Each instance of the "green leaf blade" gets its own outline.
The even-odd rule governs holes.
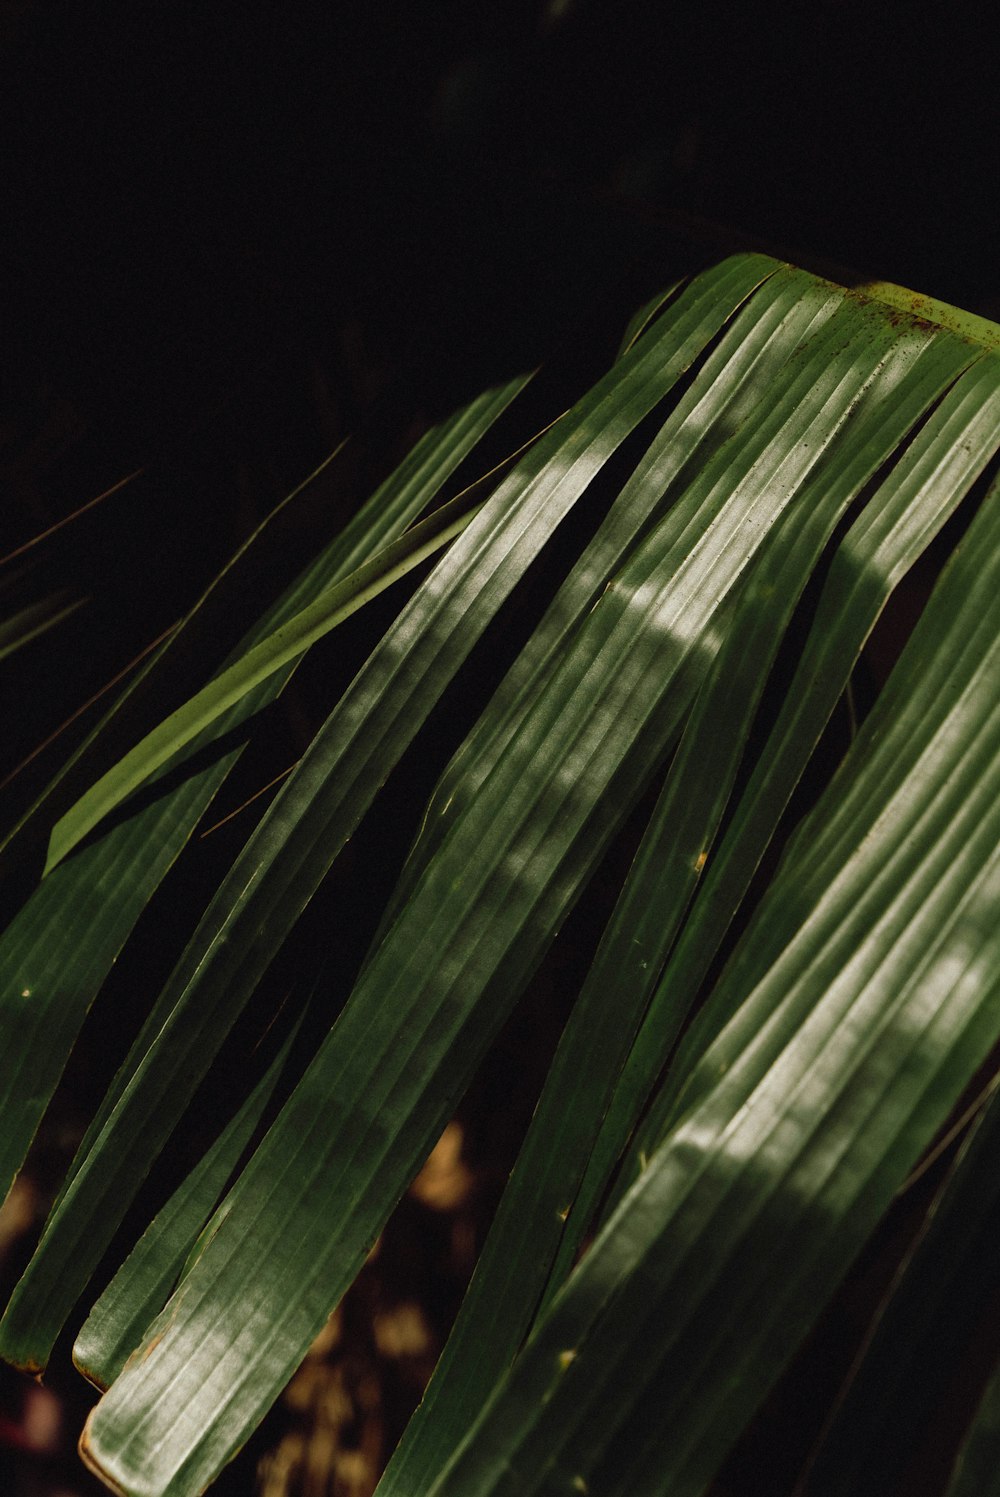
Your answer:
[[[7,1192],[57,1084],[84,1016],[145,906],[180,853],[239,753],[236,749],[188,777],[170,793],[133,814],[46,877],[0,938],[0,1100],[5,1124],[0,1133],[0,1196]],[[293,617],[324,590],[347,576],[365,551],[401,532],[426,506],[443,482],[524,385],[523,378],[481,397],[424,438],[409,458],[250,632],[243,644],[248,649]],[[232,730],[276,696],[292,672],[289,665],[246,695],[215,724],[217,734]],[[165,1016],[155,1005],[112,1091],[107,1111]],[[83,1155],[105,1118],[101,1115],[80,1149]]]
[[[838,486],[817,479],[815,500],[803,493],[789,522],[777,530],[735,606],[734,617],[693,712],[634,869],[635,887],[628,886],[567,1028],[521,1154],[439,1368],[381,1483],[385,1495],[424,1489],[498,1377],[513,1358],[558,1252],[558,1262],[546,1289],[546,1302],[566,1272],[645,1094],[631,1100],[625,1130],[602,1130],[607,1157],[588,1168],[584,1199],[574,1201],[617,1072],[694,886],[725,805],[759,694],[792,609],[839,516],[898,437],[967,362],[967,354],[952,346],[936,353],[921,342],[907,382],[895,370],[887,378],[899,407],[873,401],[869,416],[852,428],[854,463]]]
[[[686,1497],[701,1492],[922,1149],[998,1035],[996,974],[1000,943],[995,913],[1000,887],[996,681],[1000,665],[1000,620],[993,605],[991,650],[968,678],[965,706],[938,705],[925,748],[965,712],[977,726],[959,765],[919,774],[908,785],[912,879],[899,898],[889,883],[859,912],[857,892],[871,887],[870,869],[897,831],[891,824],[866,837],[859,822],[837,894],[821,904],[759,981],[774,1020],[749,1030],[741,1043],[708,1051],[715,1081],[657,1151],[559,1297],[438,1484],[433,1497],[480,1497],[570,1489],[577,1478],[601,1494],[665,1488]],[[946,659],[985,600],[969,597],[970,569],[954,568],[945,595],[954,608],[951,631],[939,639]],[[840,923],[855,960],[846,964],[830,938]],[[796,880],[794,865],[774,887],[772,907]],[[826,830],[822,803],[811,821]],[[753,929],[768,925],[763,908]]]
[[[204,1480],[261,1413],[358,1267],[373,1236],[442,1123],[449,1106],[616,825],[655,765],[715,645],[712,622],[769,530],[814,470],[892,345],[883,328],[847,309],[843,326],[823,331],[810,363],[794,371],[780,407],[699,481],[704,491],[700,536],[679,541],[668,523],[649,537],[590,614],[564,662],[533,709],[530,727],[499,761],[474,804],[456,823],[407,906],[368,966],[328,1040],[237,1186],[227,1220],[153,1334],[169,1326],[135,1377],[127,1371],[91,1425],[91,1451],[107,1451],[116,1480],[141,1481],[146,1440],[168,1438],[200,1321],[229,1326],[227,1350],[217,1341],[199,1439],[177,1441],[158,1478],[164,1491],[182,1493]],[[299,1293],[283,1300],[282,1324],[260,1343],[257,1302],[232,1304],[231,1284],[245,1280],[266,1239],[268,1267],[260,1282],[261,1297],[293,1278],[287,1254],[297,1255]],[[803,444],[790,462],[781,432],[790,412],[815,425],[815,442]],[[751,505],[757,522],[749,546],[732,547]],[[221,1388],[240,1359],[240,1399],[222,1399]],[[337,1097],[338,1114],[325,1122],[323,1098]],[[496,829],[488,853],[483,826]]]
[[[1000,440],[1000,363],[991,359],[978,362],[957,382],[839,546],[793,680],[767,744],[738,807],[723,844],[707,870],[694,909],[666,971],[632,1062],[647,1092],[660,1067],[668,1039],[704,977],[805,765],[848,681],[864,643],[899,580],[943,526],[996,451]],[[714,995],[697,1014],[683,1041],[667,1083],[637,1141],[635,1150],[649,1153],[676,1107],[678,1094],[695,1061],[728,1016]]]
[[[714,331],[773,267],[761,257],[745,257],[694,283],[637,349],[581,401],[573,414],[539,440],[422,585],[354,680],[220,886],[160,1001],[170,1016],[119,1097],[46,1228],[43,1239],[0,1324],[0,1349],[18,1364],[43,1362],[89,1271],[162,1143],[269,961],[401,753],[510,590],[597,470],[684,370]]]
[[[75,1342],[73,1352],[74,1365],[91,1382],[104,1391],[120,1373],[130,1353],[139,1345],[143,1331],[162,1307],[176,1283],[182,1267],[267,1106],[288,1055],[290,1038],[236,1113],[200,1161],[166,1203],[94,1305]]]

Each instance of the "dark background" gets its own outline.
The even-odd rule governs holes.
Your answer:
[[[17,411],[32,390],[64,399],[126,469],[144,462],[227,402],[257,416],[277,400],[286,409],[319,365],[335,425],[354,430],[378,399],[383,417],[441,405],[625,312],[682,266],[755,238],[789,254],[900,282],[977,311],[998,309],[995,51],[959,7],[948,7],[934,36],[895,8],[835,0],[794,7],[590,0],[516,0],[505,5],[379,3],[145,0],[15,0],[0,7],[0,129],[4,153],[0,282],[4,304],[6,398]]]
[[[7,663],[4,774],[187,606],[254,525],[348,433],[353,439],[343,466],[287,544],[289,572],[328,534],[330,504],[347,513],[430,422],[497,379],[544,362],[571,399],[608,362],[629,314],[660,286],[738,247],[763,248],[843,280],[890,279],[989,316],[999,316],[996,47],[966,8],[949,6],[932,33],[897,8],[832,0],[791,7],[591,0],[519,0],[505,5],[372,3],[146,0],[5,0],[0,5],[0,558],[137,469],[141,476],[9,567],[11,606],[64,586],[87,597],[68,653],[59,631]],[[477,1231],[498,1192],[531,1103],[512,1105],[512,1073],[537,1086],[555,1027],[508,1032],[464,1121],[479,1174]],[[742,1444],[732,1490],[773,1495],[775,1449],[794,1472],[805,1385]],[[19,1494],[92,1490],[69,1453],[18,1471]],[[871,1292],[892,1268],[896,1223],[837,1311],[856,1335]],[[309,732],[309,681],[293,697],[271,768],[279,769]],[[447,1276],[443,1227],[426,1217],[402,1240]],[[72,1131],[89,1098],[86,1047],[59,1125]],[[257,1446],[225,1476],[226,1491],[249,1492]],[[36,1161],[40,1199],[56,1180],[58,1138]],[[31,772],[5,793],[15,809]],[[3,1405],[21,1418],[17,1388]]]
[[[949,6],[935,35],[896,9],[846,0],[735,7],[718,0],[513,0],[505,5],[246,0],[3,0],[0,16],[0,558],[138,468],[144,477],[60,542],[33,552],[7,606],[66,585],[93,600],[78,625],[93,636],[79,694],[95,688],[181,611],[254,524],[349,433],[349,501],[371,488],[428,422],[501,377],[542,363],[560,371],[570,400],[606,363],[633,308],[670,280],[736,248],[761,247],[842,279],[886,278],[987,315],[1000,312],[994,38],[969,7]],[[20,715],[6,725],[14,762],[46,727]]]

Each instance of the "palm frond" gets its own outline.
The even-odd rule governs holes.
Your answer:
[[[740,255],[671,288],[636,314],[610,370],[490,485],[413,524],[525,383],[515,379],[432,432],[198,694],[111,759],[95,733],[89,788],[42,797],[31,814],[52,832],[48,869],[4,936],[3,1170],[14,1177],[108,967],[236,758],[224,735],[277,693],[306,648],[376,591],[440,551],[341,696],[211,897],[89,1129],[0,1327],[0,1351],[20,1367],[41,1370],[162,1151],[302,914],[433,711],[462,693],[489,630],[522,631],[473,726],[456,728],[413,844],[357,976],[327,973],[319,984],[349,992],[296,1080],[281,1049],[95,1301],[74,1356],[105,1393],[86,1427],[83,1456],[115,1491],[185,1497],[203,1490],[256,1427],[327,1320],[611,846],[641,809],[639,843],[566,1027],[450,1341],[379,1489],[387,1497],[703,1493],[1000,1037],[1000,487],[990,480],[1000,442],[1000,356],[991,326],[886,286],[849,291],[760,255]],[[961,1230],[982,1203],[993,1108],[954,1171],[928,1235],[952,1266],[932,1303],[918,1248],[809,1469],[816,1497],[853,1490],[900,1465],[902,1442],[879,1440],[866,1388],[885,1405],[932,1396],[927,1378],[883,1378],[877,1369],[939,1341],[943,1307],[969,1259]],[[894,589],[931,547],[950,552],[921,618],[829,781],[801,813],[801,785]],[[542,580],[545,607],[525,625],[515,606],[524,582]],[[972,1470],[995,1425],[989,1394],[962,1470]],[[594,495],[604,518],[577,524]],[[573,553],[557,576],[553,541]]]

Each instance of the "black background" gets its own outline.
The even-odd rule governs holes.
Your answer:
[[[3,291],[11,404],[33,386],[68,398],[124,464],[143,462],[224,399],[254,411],[318,359],[345,427],[355,427],[377,394],[397,410],[443,405],[509,367],[526,365],[652,290],[680,264],[758,236],[780,251],[895,280],[975,310],[997,308],[995,50],[960,10],[949,6],[935,35],[897,8],[827,0],[797,7],[537,0],[487,7],[437,0],[434,5],[218,2],[21,3],[2,7]]]

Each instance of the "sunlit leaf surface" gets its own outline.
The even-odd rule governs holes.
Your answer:
[[[7,1179],[17,1168],[106,969],[232,761],[232,754],[147,801],[129,799],[276,690],[303,650],[368,596],[433,556],[210,898],[89,1130],[0,1327],[2,1354],[23,1367],[42,1368],[147,1177],[309,902],[440,701],[462,689],[490,631],[512,630],[511,662],[470,729],[452,730],[447,764],[413,824],[420,827],[342,1010],[257,1128],[284,1061],[283,1051],[140,1238],[87,1314],[74,1355],[105,1393],[86,1426],[84,1457],[112,1488],[139,1497],[195,1497],[247,1440],[327,1321],[605,855],[641,813],[628,870],[591,960],[448,1345],[379,1489],[387,1497],[700,1496],[709,1486],[1000,1038],[1000,495],[1000,356],[992,325],[884,285],[849,292],[762,256],[737,256],[661,294],[636,314],[607,373],[483,490],[412,524],[524,382],[491,393],[428,436],[291,593],[198,694],[99,768],[54,826],[48,874],[0,942],[22,1031],[3,1062]],[[951,1296],[989,1292],[993,1107],[950,1173],[802,1476],[807,1497],[886,1493],[906,1460],[899,1401],[918,1418],[937,1388],[927,1363],[963,1355]],[[831,763],[827,742],[880,617],[917,562],[945,563],[896,662]],[[990,1383],[956,1470],[952,1497],[992,1490],[998,1400]],[[543,581],[543,605],[525,626],[516,611],[522,584]]]

